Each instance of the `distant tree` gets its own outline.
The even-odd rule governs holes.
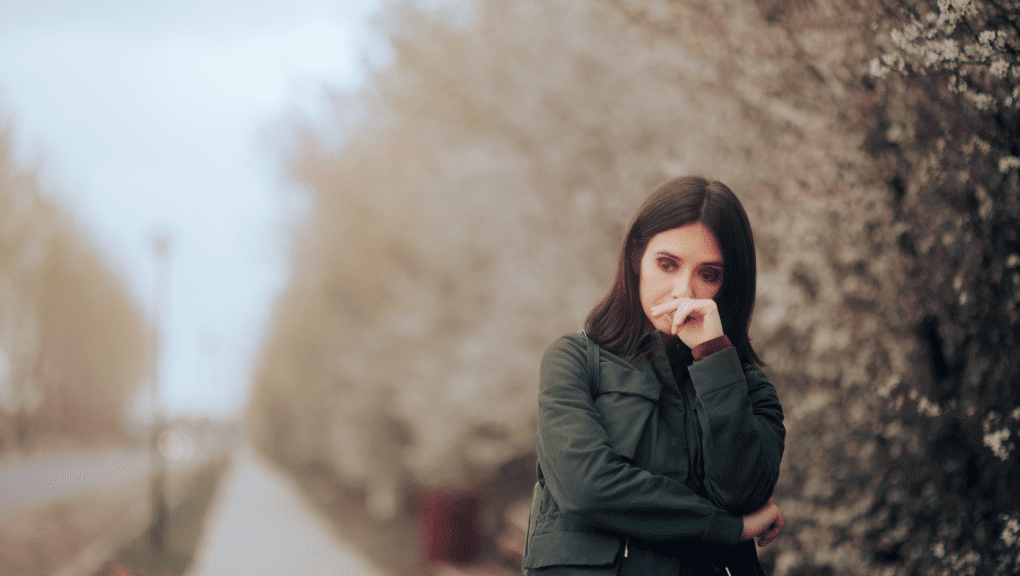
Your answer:
[[[0,131],[0,451],[58,443],[85,443],[124,436],[123,414],[131,393],[141,384],[148,359],[147,326],[123,284],[66,213],[50,196],[45,195],[33,172],[15,163],[9,126]]]

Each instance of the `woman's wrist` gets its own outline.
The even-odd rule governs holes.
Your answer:
[[[723,350],[732,346],[732,344],[726,335],[721,335],[701,343],[692,348],[692,355],[695,360],[700,360],[707,357],[716,352]]]

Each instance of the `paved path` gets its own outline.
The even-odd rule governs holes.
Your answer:
[[[221,481],[219,491],[206,519],[205,533],[188,576],[318,576],[381,576],[381,572],[373,567],[350,546],[340,541],[320,513],[305,500],[295,482],[246,444],[236,454],[231,467]]]

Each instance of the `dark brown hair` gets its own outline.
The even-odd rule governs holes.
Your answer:
[[[620,356],[634,355],[640,338],[648,323],[640,301],[639,282],[640,261],[649,242],[658,233],[700,222],[711,230],[719,244],[724,260],[723,284],[715,298],[725,333],[733,344],[743,363],[755,366],[764,365],[751,346],[748,333],[756,293],[756,261],[753,237],[748,219],[740,201],[726,185],[697,176],[685,176],[672,179],[659,186],[645,201],[634,216],[621,247],[615,279],[608,292],[589,314],[584,329],[602,347]]]

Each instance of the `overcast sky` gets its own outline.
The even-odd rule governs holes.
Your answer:
[[[167,413],[224,416],[237,414],[246,400],[253,367],[276,294],[286,280],[288,230],[303,209],[281,177],[279,132],[286,116],[296,112],[317,117],[325,113],[323,87],[353,90],[364,80],[364,57],[379,61],[386,57],[368,24],[379,0],[186,0],[147,2],[120,0],[0,0],[0,113],[13,123],[19,158],[42,171],[44,184],[67,206],[126,284],[147,315],[152,313],[154,277],[152,235],[163,230],[172,237],[169,295],[160,400]]]

